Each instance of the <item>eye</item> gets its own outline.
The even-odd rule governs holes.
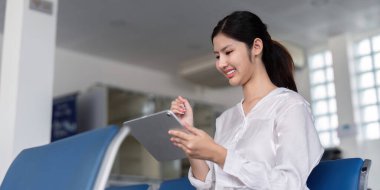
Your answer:
[[[228,55],[234,51],[228,51],[224,54]]]
[[[218,55],[217,54],[216,59],[219,60],[220,56]]]

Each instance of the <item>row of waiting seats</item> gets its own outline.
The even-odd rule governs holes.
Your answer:
[[[42,146],[23,150],[15,159],[9,169],[0,187],[0,190],[108,190],[138,190],[153,189],[149,184],[141,184],[121,187],[111,186],[107,186],[112,166],[121,144],[129,133],[129,127],[120,127],[112,126],[83,133]],[[321,162],[312,172],[307,182],[309,189],[314,190],[323,190],[327,189],[332,190],[367,190],[368,173],[371,164],[370,160],[363,160],[359,158],[352,158],[333,161],[329,161]],[[194,189],[186,178],[181,178],[162,182],[158,189],[162,190],[187,190]]]
[[[195,190],[195,189],[190,183],[188,179],[189,178],[184,177],[183,178],[168,180],[163,181],[156,190],[157,189],[160,190]],[[107,187],[106,190],[153,190],[156,188],[148,184],[135,184],[137,185],[121,186],[115,186]]]

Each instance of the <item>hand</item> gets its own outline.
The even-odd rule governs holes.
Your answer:
[[[190,124],[192,126],[194,122],[193,121],[193,112],[192,108],[187,99],[184,98],[180,96],[179,96],[174,100],[172,101],[170,110],[174,113],[176,114],[176,115],[180,120],[183,126],[186,123]]]
[[[190,159],[196,159],[209,160],[214,162],[218,164],[223,167],[227,152],[225,148],[215,143],[215,142],[207,133],[202,130],[196,128],[186,123],[184,124],[185,128],[187,129],[188,133],[182,131],[174,130],[170,130],[169,133],[173,137],[170,139],[174,145],[180,148],[187,154]]]

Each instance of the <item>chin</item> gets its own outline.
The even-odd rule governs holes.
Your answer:
[[[230,86],[240,86],[240,85],[239,81],[231,79],[229,79],[229,82]]]

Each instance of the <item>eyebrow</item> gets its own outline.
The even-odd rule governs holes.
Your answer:
[[[232,45],[228,45],[224,47],[219,51],[223,51],[222,52],[226,50],[227,48],[231,46]],[[214,51],[214,53],[219,53],[216,51]]]

